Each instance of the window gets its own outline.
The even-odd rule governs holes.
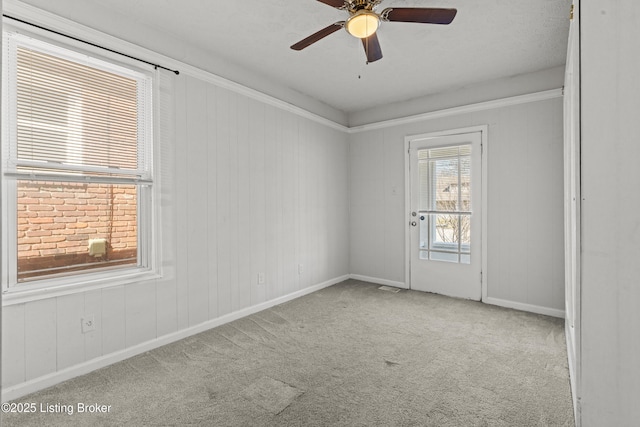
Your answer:
[[[420,258],[426,259],[470,264],[471,208],[471,145],[460,145],[447,147],[418,150],[418,161],[420,185],[420,235],[421,247]]]
[[[5,57],[3,63],[3,225],[3,289],[13,291],[45,286],[73,284],[151,271],[151,247],[153,211],[152,138],[152,72],[110,62],[17,33],[5,33]]]

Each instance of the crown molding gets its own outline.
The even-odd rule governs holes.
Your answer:
[[[433,111],[405,117],[377,122],[348,128],[348,133],[356,133],[392,127],[422,121],[430,120],[444,117],[464,114],[522,104],[547,100],[564,96],[561,88],[549,90],[487,101],[456,107]]]
[[[493,100],[428,112],[410,116],[387,120],[351,127],[346,126],[311,112],[295,105],[232,81],[207,71],[115,37],[24,3],[16,0],[4,2],[3,7],[7,14],[53,30],[135,56],[179,70],[181,74],[185,74],[202,80],[280,109],[336,130],[351,134],[381,129],[450,116],[470,113],[562,97],[563,93],[561,88]]]

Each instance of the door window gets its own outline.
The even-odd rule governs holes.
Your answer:
[[[461,145],[418,150],[419,187],[420,196],[419,200],[420,246],[420,259],[426,260],[443,261],[467,264],[471,263],[471,144]]]

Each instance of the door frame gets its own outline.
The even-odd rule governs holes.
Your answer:
[[[454,135],[480,132],[481,140],[481,229],[480,235],[481,237],[481,301],[486,301],[488,293],[487,254],[487,217],[487,186],[488,130],[488,125],[478,125],[474,126],[405,136],[404,142],[405,162],[405,237],[405,284],[408,289],[413,289],[411,283],[411,234],[411,190],[410,167],[410,143],[415,140],[419,140]]]
[[[580,0],[573,0],[569,31],[563,95],[564,152],[564,187],[565,271],[565,331],[567,346],[569,373],[573,401],[575,424],[581,426],[581,413],[580,400],[582,398],[581,381],[581,281],[582,263],[581,240],[581,160],[581,133],[580,110],[581,101],[580,48]]]

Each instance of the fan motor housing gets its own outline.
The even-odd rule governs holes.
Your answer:
[[[372,11],[375,6],[379,4],[383,0],[351,0],[345,5],[350,13],[353,14],[361,10],[365,10]]]

